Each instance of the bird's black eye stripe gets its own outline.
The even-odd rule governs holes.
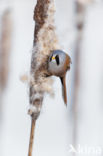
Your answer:
[[[59,56],[57,54],[55,58],[56,58],[56,62],[58,66],[60,63]]]
[[[50,58],[50,63],[52,60],[53,54]]]

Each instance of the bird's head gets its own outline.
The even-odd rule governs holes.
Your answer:
[[[49,61],[57,65],[58,67],[60,64],[60,54],[56,52],[52,53],[52,55],[50,57]]]
[[[61,50],[54,50],[50,56],[49,58],[48,65],[48,69],[52,75],[57,75],[58,76],[62,74],[66,73],[66,72],[69,68],[68,67],[70,66],[71,60],[70,58],[66,53]]]

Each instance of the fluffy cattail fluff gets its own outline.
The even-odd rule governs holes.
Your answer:
[[[38,117],[39,116],[42,105],[44,94],[45,92],[51,93],[52,89],[52,80],[49,76],[48,69],[47,71],[48,65],[48,58],[53,50],[58,49],[59,49],[59,47],[57,37],[55,33],[54,20],[54,14],[55,10],[54,5],[54,0],[38,0],[35,9],[34,13],[35,27],[34,40],[34,44],[32,54],[31,63],[31,67],[30,91],[30,105],[29,114],[36,120]]]

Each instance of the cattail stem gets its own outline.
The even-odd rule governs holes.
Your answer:
[[[78,33],[76,42],[75,53],[76,55],[75,60],[76,64],[75,71],[75,80],[73,97],[74,101],[73,102],[73,108],[74,124],[73,139],[73,144],[76,145],[77,138],[78,124],[77,125],[78,119],[78,107],[77,103],[78,99],[77,96],[78,98],[78,91],[80,83],[80,63],[81,47],[83,34],[84,28],[85,11],[86,7],[85,4],[80,3],[79,1],[80,0],[76,1],[76,12],[75,12],[77,17],[76,26],[76,28]]]
[[[2,115],[3,97],[4,91],[6,88],[8,80],[9,70],[9,63],[10,55],[12,44],[12,30],[13,26],[12,23],[13,25],[12,21],[13,23],[12,19],[11,12],[8,8],[6,9],[5,9],[3,13],[2,13],[0,17],[1,17],[1,21],[0,34],[0,121],[2,117]]]
[[[32,119],[31,126],[30,139],[29,143],[29,147],[28,156],[32,156],[33,148],[34,136],[35,132],[36,120]]]

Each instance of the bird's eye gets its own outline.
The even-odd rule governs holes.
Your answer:
[[[56,58],[56,62],[58,66],[60,63],[59,56],[57,54],[55,58]]]
[[[55,60],[55,58],[56,57],[52,56],[52,60]]]

